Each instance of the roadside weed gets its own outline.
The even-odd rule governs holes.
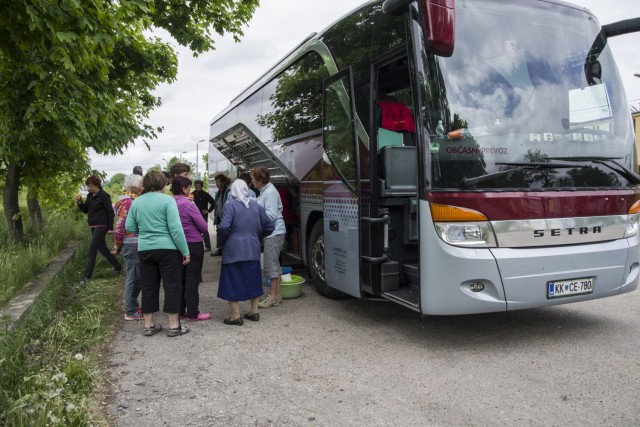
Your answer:
[[[31,227],[27,220],[26,239],[25,244],[13,244],[8,242],[6,234],[6,225],[0,220],[0,271],[0,306],[5,303],[31,279],[50,262],[52,258],[64,248],[70,240],[83,236],[86,231],[86,225],[74,216],[57,213],[45,214],[45,225],[43,230],[39,231]]]
[[[110,278],[111,265],[99,259],[93,279],[85,286],[79,286],[79,273],[86,261],[88,237],[74,257],[48,285],[16,330],[10,333],[4,327],[0,332],[0,425],[15,426],[73,426],[106,425],[106,420],[91,404],[97,386],[102,380],[99,368],[100,351],[120,320],[118,315],[121,302],[121,278]]]

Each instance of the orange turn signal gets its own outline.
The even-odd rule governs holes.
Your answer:
[[[629,210],[628,214],[636,214],[640,212],[640,200],[634,203]]]
[[[450,222],[473,221],[488,221],[488,218],[480,212],[466,208],[434,203],[430,203],[430,210],[434,222]]]

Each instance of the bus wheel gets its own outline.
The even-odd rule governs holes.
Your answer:
[[[325,270],[324,245],[323,228],[323,220],[317,220],[314,225],[311,232],[309,241],[310,243],[308,251],[308,264],[309,274],[319,294],[332,299],[344,298],[348,295],[327,285],[326,281]]]

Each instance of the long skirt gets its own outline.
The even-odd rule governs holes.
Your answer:
[[[228,301],[244,301],[260,297],[263,293],[261,278],[261,272],[260,261],[242,261],[226,264],[222,264],[217,296],[222,299]]]

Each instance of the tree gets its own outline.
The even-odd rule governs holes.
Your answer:
[[[121,187],[123,186],[126,175],[127,174],[121,173],[117,173],[112,176],[112,178],[107,183],[111,186],[118,185]]]
[[[161,100],[151,92],[161,83],[172,83],[177,73],[177,58],[173,47],[152,34],[155,28],[165,29],[179,44],[189,47],[195,55],[214,48],[213,34],[231,33],[236,41],[258,4],[258,0],[192,0],[188,2],[176,2],[172,0],[131,0],[116,2],[109,0],[82,1],[62,0],[54,2],[47,0],[0,0],[0,105],[0,173],[5,180],[3,203],[11,240],[23,240],[22,221],[18,206],[18,191],[21,186],[54,189],[56,177],[64,175],[78,185],[89,173],[87,149],[91,148],[101,154],[120,154],[127,145],[140,138],[147,145],[161,130],[145,124],[152,109],[160,105]],[[49,171],[49,182],[43,183],[42,171]],[[34,197],[38,197],[43,191],[36,191]]]
[[[165,171],[170,172],[172,166],[176,164],[177,163],[182,163],[187,165],[190,167],[192,176],[194,173],[195,175],[196,167],[195,169],[195,164],[186,160],[186,159],[175,156],[171,157],[173,158],[170,158],[166,165],[164,169]]]

